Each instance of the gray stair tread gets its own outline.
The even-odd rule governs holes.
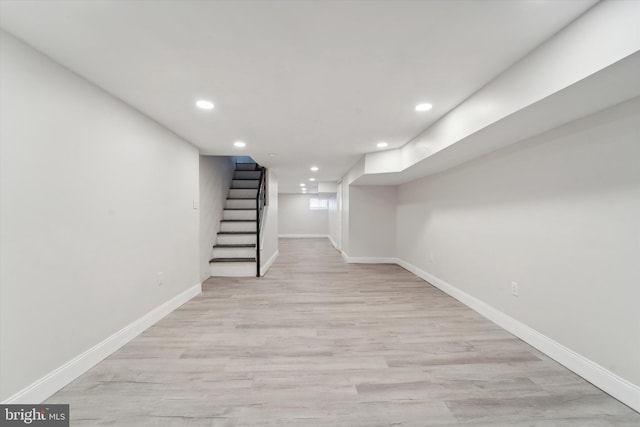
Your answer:
[[[240,235],[244,234],[251,235],[255,235],[256,233],[257,232],[245,231],[226,231],[224,232],[219,232],[216,234],[231,235]]]
[[[223,222],[245,222],[252,223],[257,221],[254,219],[224,219],[220,221]]]
[[[214,248],[255,248],[257,244],[217,244],[212,247]]]
[[[255,202],[256,198],[255,197],[251,198],[238,198],[228,197],[227,200],[254,200]]]
[[[226,208],[223,210],[234,211],[255,211],[255,208]],[[255,200],[253,199],[252,199],[250,200]]]
[[[210,263],[227,262],[256,262],[256,258],[214,258],[209,261]]]

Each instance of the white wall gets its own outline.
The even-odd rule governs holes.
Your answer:
[[[200,281],[203,282],[210,277],[211,268],[209,262],[213,255],[213,246],[216,242],[225,203],[235,168],[234,158],[229,156],[200,156],[199,163],[200,212],[199,216],[200,226]]]
[[[0,117],[1,185],[0,238],[1,242],[0,311],[0,400],[5,400],[157,307],[198,284],[198,210],[193,210],[193,201],[198,199],[198,150],[153,121],[3,32],[0,36]],[[158,285],[158,272],[164,272],[164,285]]]
[[[278,198],[279,209],[278,214],[278,229],[280,235],[320,235],[325,236],[329,234],[328,217],[328,210],[311,210],[309,207],[309,199],[318,197],[318,195],[281,193]]]
[[[640,175],[640,98],[630,101],[440,174],[399,186],[398,194],[397,221],[397,253],[398,257],[510,316],[636,385],[640,384],[640,322],[638,311],[640,296]],[[511,281],[519,282],[520,294],[517,298],[510,294]]]
[[[396,251],[396,186],[366,186],[350,185],[349,190],[349,202],[350,208],[349,223],[349,249],[346,253],[350,257],[395,257]]]
[[[340,230],[338,205],[337,194],[332,194],[327,196],[328,204],[328,234],[333,246],[337,249],[341,249],[340,248],[339,240],[340,242],[339,234]]]
[[[351,215],[350,208],[350,189],[352,182],[364,173],[365,163],[365,158],[363,157],[344,175],[338,189],[340,194],[341,216],[341,249],[343,253],[350,253],[350,219]]]
[[[337,185],[336,202],[337,215],[336,222],[336,240],[335,238],[337,244],[336,248],[341,251],[343,250],[343,240],[342,242],[343,234],[343,184],[341,180]]]
[[[335,194],[337,191],[337,186],[338,186],[337,182],[333,181],[321,181],[317,183],[318,193],[322,193]]]
[[[264,275],[277,256],[278,252],[278,217],[279,213],[278,204],[278,183],[277,176],[271,170],[267,170],[267,203],[263,212],[264,215],[261,232],[261,274]]]
[[[349,194],[349,190],[350,186],[345,178],[342,182],[339,188],[340,199],[339,215],[341,215],[341,251],[344,253],[348,253],[349,249],[349,227],[350,215]]]

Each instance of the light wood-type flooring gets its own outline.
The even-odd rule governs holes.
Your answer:
[[[640,426],[640,415],[470,309],[396,265],[347,265],[326,239],[280,239],[280,256],[265,278],[209,279],[203,286],[203,292],[49,399],[48,403],[70,403],[72,426],[114,425],[119,426],[341,426],[580,426]]]

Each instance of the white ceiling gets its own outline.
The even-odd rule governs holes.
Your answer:
[[[240,152],[231,145],[238,139],[248,143],[242,153],[273,169],[277,175],[281,192],[301,191],[299,185],[313,175],[320,180],[338,180],[364,153],[376,150],[375,143],[386,140],[391,148],[403,145],[497,75],[597,2],[591,0],[325,1],[119,1],[3,0],[0,4],[0,26],[198,146],[203,154],[234,155]],[[209,112],[198,110],[193,103],[201,97],[212,100],[217,107]],[[426,113],[416,113],[412,107],[421,100],[433,103],[434,109]],[[315,175],[308,171],[313,163],[321,168]]]

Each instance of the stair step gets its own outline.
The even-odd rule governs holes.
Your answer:
[[[213,246],[213,258],[256,258],[256,244],[231,244],[221,245],[223,244]]]
[[[254,232],[248,231],[221,231],[216,234],[223,235],[240,235],[244,234],[249,235],[254,235],[256,234],[255,230]]]
[[[261,181],[258,179],[233,179],[232,182],[230,189],[257,189],[260,185]]]
[[[212,268],[212,275],[226,276],[230,275],[234,276],[240,271],[251,272],[251,267],[246,264],[256,263],[255,253],[257,245],[257,215],[255,207],[263,170],[258,168],[257,163],[238,163],[236,168],[223,213],[223,218],[220,222],[220,229],[211,262],[221,267]],[[229,262],[242,265],[238,267],[224,264]]]
[[[256,258],[214,258],[209,261],[210,263],[229,262],[256,262]]]
[[[257,220],[241,220],[237,221],[233,220],[222,220],[220,223],[220,232],[250,232],[255,233],[257,230]]]
[[[257,169],[257,164],[255,163],[239,163],[237,164],[236,165],[236,171],[245,171],[249,170],[253,171]]]
[[[255,277],[257,272],[257,271],[255,258],[246,258],[250,261],[243,261],[245,260],[236,258],[232,261],[225,261],[224,258],[213,258],[210,263],[210,272],[212,277]]]
[[[225,209],[236,209],[247,210],[251,209],[255,211],[256,207],[256,202],[255,198],[253,199],[227,199],[225,205]]]
[[[239,209],[233,210],[225,209],[223,212],[223,220],[228,221],[256,221],[257,214],[255,209],[245,209],[241,210]]]
[[[255,245],[257,240],[257,233],[241,232],[220,232],[217,236],[217,245],[233,245],[237,244],[248,245]]]
[[[260,179],[261,175],[261,171],[259,170],[236,170],[233,175],[233,179]]]
[[[241,189],[235,189],[233,188],[229,190],[228,198],[236,199],[241,198],[251,198],[255,200],[257,196],[258,190],[257,188]]]

